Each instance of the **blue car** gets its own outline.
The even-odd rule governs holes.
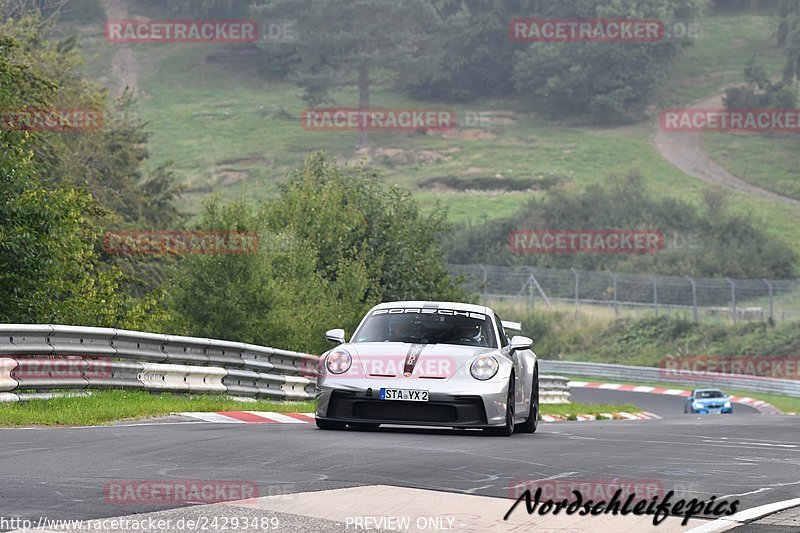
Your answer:
[[[716,389],[695,389],[689,397],[684,407],[685,414],[732,414],[733,410],[729,397],[720,390]]]

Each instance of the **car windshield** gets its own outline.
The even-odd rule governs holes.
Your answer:
[[[695,393],[695,398],[699,399],[720,398],[724,397],[724,395],[721,391],[717,390],[708,390],[704,391],[699,391]]]
[[[373,310],[354,335],[353,342],[397,342],[427,344],[449,344],[495,348],[497,344],[489,317],[481,313],[449,309],[392,308]]]

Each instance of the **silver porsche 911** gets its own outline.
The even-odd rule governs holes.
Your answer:
[[[506,331],[520,331],[519,323],[504,322],[488,307],[461,303],[406,301],[384,303],[372,308],[362,320],[349,342],[345,342],[345,330],[334,329],[327,332],[325,337],[339,345],[321,356],[317,387],[316,425],[321,429],[374,428],[382,424],[439,426],[463,428],[481,428],[490,434],[509,435],[515,432],[532,433],[536,431],[539,412],[538,368],[537,357],[531,350],[532,339],[521,336],[509,337]]]

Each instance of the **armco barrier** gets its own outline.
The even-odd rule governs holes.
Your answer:
[[[571,396],[568,384],[569,380],[565,377],[549,375],[539,375],[539,393],[540,403],[547,404],[562,404],[571,402]]]
[[[778,394],[792,396],[800,396],[800,381],[720,373],[667,370],[654,367],[645,367],[583,362],[540,360],[540,371],[577,376],[584,376],[624,381],[680,383],[686,387],[706,387]]]
[[[286,399],[309,399],[313,397],[315,384],[313,371],[319,358],[314,355],[236,342],[106,328],[54,325],[0,324],[0,398],[0,402],[46,397],[40,393],[19,393],[26,390],[45,391],[64,389],[128,388],[158,391],[212,393],[225,393]]]
[[[7,357],[0,357],[0,391],[10,391],[16,389],[18,386],[18,382],[11,377],[11,373],[15,370],[19,363],[15,359]]]
[[[308,399],[313,398],[318,357],[314,355],[243,343],[202,338],[176,336],[118,329],[55,325],[0,324],[0,393],[22,398],[31,396],[18,391],[49,391],[61,389],[134,388],[157,391],[190,392],[224,392],[245,396],[260,396],[285,399]],[[614,380],[675,382],[688,386],[703,386],[800,396],[800,381],[723,374],[671,371],[656,368],[594,363],[540,360],[540,397],[543,403],[563,403],[570,400],[566,379],[552,374],[609,378]]]

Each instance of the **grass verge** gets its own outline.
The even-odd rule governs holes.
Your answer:
[[[800,412],[800,398],[773,394],[736,390],[725,388],[724,392],[731,395],[748,397],[765,401],[771,404],[785,412]],[[581,376],[574,376],[559,374],[572,380],[578,381],[601,382],[605,382],[619,384],[627,384],[690,390],[695,387],[687,384],[658,382],[632,381]]]
[[[588,404],[572,403],[570,404],[544,404],[540,405],[541,414],[546,415],[558,415],[566,417],[569,420],[575,420],[578,415],[593,415],[597,416],[601,414],[608,413],[610,414],[620,412],[636,413],[642,409],[630,404],[616,405]]]
[[[235,411],[314,412],[315,406],[313,401],[297,401],[293,402],[273,401],[240,402],[216,395],[188,396],[166,393],[156,394],[140,391],[111,390],[107,391],[95,391],[88,397],[57,398],[49,400],[32,400],[27,402],[0,404],[0,426],[12,427],[19,426],[76,426],[101,425],[116,421],[131,420],[160,416],[182,411]],[[612,413],[622,411],[635,412],[639,409],[631,405],[542,404],[540,408],[542,414],[565,416],[573,421],[578,414],[589,414]]]
[[[110,390],[106,391],[93,391],[90,397],[57,398],[49,400],[32,400],[27,402],[0,404],[0,426],[19,426],[100,425],[115,421],[139,419],[160,416],[179,411],[238,411],[242,410],[288,412],[313,412],[314,406],[312,401],[296,402],[270,401],[242,402],[215,395],[189,396],[166,393],[156,394],[141,391],[121,390]]]

